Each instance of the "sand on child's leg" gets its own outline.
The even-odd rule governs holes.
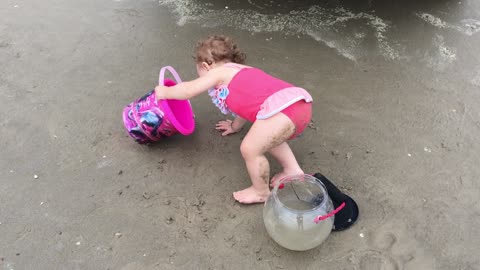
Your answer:
[[[246,204],[261,203],[265,201],[268,196],[270,192],[267,182],[269,177],[269,166],[268,161],[264,155],[256,157],[252,156],[245,156],[251,154],[245,153],[246,149],[241,152],[244,156],[248,172],[252,181],[252,186],[243,190],[233,193],[234,198],[239,202]]]
[[[249,204],[256,203],[263,203],[269,195],[269,188],[268,184],[269,180],[270,168],[268,161],[264,154],[271,149],[283,143],[295,133],[295,127],[292,121],[282,113],[278,113],[270,118],[263,120],[257,120],[252,126],[242,143],[240,150],[245,161],[252,184],[249,188],[233,193],[234,198],[241,203]]]
[[[282,171],[274,176],[271,180],[270,186],[273,188],[276,182],[287,176],[297,175],[304,174],[303,170],[300,167],[290,147],[287,142],[284,142],[279,145],[269,150],[269,152],[277,161],[282,167]]]

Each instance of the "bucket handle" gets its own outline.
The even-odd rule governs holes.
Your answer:
[[[177,84],[182,82],[178,74],[174,68],[170,66],[166,66],[162,68],[161,69],[159,75],[159,85],[164,85],[165,71],[168,70],[173,76]]]
[[[322,215],[317,216],[314,220],[314,221],[317,225],[319,222],[329,218],[333,216],[343,209],[347,203],[343,202],[338,207],[331,212],[327,214],[322,216]],[[313,176],[314,174],[312,173],[307,174]]]
[[[179,75],[176,71],[172,66],[166,66],[162,68],[161,69],[159,75],[159,85],[164,85],[165,73],[166,70],[168,70],[173,76],[177,84],[182,82]],[[191,107],[191,103],[190,100],[187,100],[190,105]],[[155,101],[156,102],[157,102],[156,98]],[[195,113],[193,116],[195,117]]]
[[[314,221],[317,225],[319,222],[329,218],[335,215],[336,214],[345,207],[346,203],[345,202],[341,202],[343,203],[336,208],[336,209],[331,212],[327,214],[322,216],[322,215],[317,216],[314,220]]]

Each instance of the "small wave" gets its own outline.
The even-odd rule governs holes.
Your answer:
[[[435,27],[439,28],[456,30],[457,31],[468,36],[471,36],[479,32],[480,32],[480,21],[473,19],[465,19],[456,24],[453,24],[446,22],[439,18],[431,14],[427,13],[417,13],[416,15],[423,20],[428,23]]]
[[[169,6],[177,16],[179,26],[188,23],[197,23],[204,27],[210,27],[227,26],[258,33],[267,32],[281,32],[289,36],[307,35],[331,48],[336,50],[342,56],[353,61],[365,51],[366,45],[362,47],[367,35],[364,30],[366,25],[377,44],[379,53],[388,59],[395,59],[399,58],[398,45],[388,42],[387,33],[390,28],[390,23],[374,15],[362,12],[355,13],[342,7],[329,9],[318,6],[312,6],[308,9],[294,10],[284,14],[263,14],[253,10],[232,9],[214,9],[208,5],[191,0],[160,0],[159,4]],[[352,35],[346,34],[351,28],[355,29]]]

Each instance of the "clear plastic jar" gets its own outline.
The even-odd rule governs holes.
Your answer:
[[[280,245],[291,250],[301,251],[311,249],[320,245],[329,235],[332,229],[334,218],[331,214],[333,210],[333,205],[324,186],[321,181],[310,175],[299,175],[284,178],[278,181],[266,201],[264,206],[263,215],[265,227],[269,235]]]

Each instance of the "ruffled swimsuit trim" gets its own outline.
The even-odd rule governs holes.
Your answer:
[[[212,101],[217,108],[225,115],[230,114],[234,114],[228,107],[226,103],[226,99],[229,93],[229,91],[228,87],[224,85],[221,85],[214,88],[208,90],[208,93],[212,100]]]
[[[266,99],[261,106],[259,111],[256,116],[257,120],[262,120],[267,119],[271,117],[292,105],[297,102],[303,100],[306,102],[312,102],[313,100],[311,96],[305,89],[297,87],[290,87],[281,90],[275,93]]]

